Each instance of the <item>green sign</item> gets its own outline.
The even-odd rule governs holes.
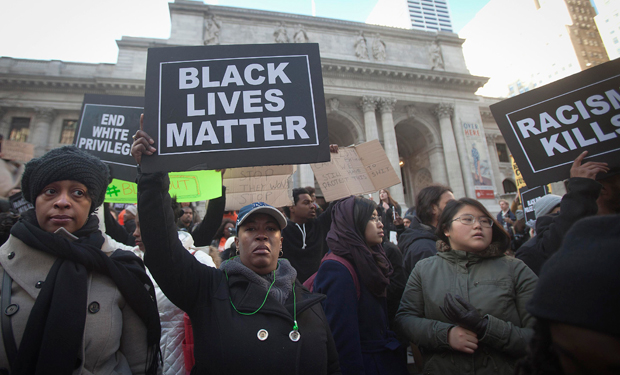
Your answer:
[[[178,202],[193,202],[211,199],[221,196],[221,191],[222,181],[220,172],[212,171],[193,171],[189,172],[173,172],[169,173],[170,183],[170,187],[169,191],[171,196],[176,196]],[[123,180],[113,179],[106,191],[105,202],[112,203],[137,203],[137,184]]]

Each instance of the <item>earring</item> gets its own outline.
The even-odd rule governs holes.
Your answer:
[[[279,255],[279,257],[282,257],[283,255],[283,251],[281,248]]]
[[[236,251],[236,255],[239,256],[240,255],[239,250],[237,247]]]

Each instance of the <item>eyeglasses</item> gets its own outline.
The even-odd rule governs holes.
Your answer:
[[[373,215],[373,217],[372,215],[369,221],[371,222],[375,222],[375,223],[380,221],[381,219],[380,217],[376,216]]]
[[[476,221],[477,220],[480,224],[482,227],[491,228],[493,224],[493,220],[491,218],[483,216],[476,219],[473,215],[469,214],[464,214],[459,217],[452,220],[453,221],[460,221],[462,224],[467,225],[473,225]]]

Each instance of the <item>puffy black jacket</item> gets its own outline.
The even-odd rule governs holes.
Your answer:
[[[436,242],[437,238],[434,233],[434,228],[421,223],[417,217],[414,217],[409,228],[406,228],[399,237],[398,241],[398,245],[403,254],[405,276],[408,278],[416,264],[419,261],[434,255],[437,253],[436,246]]]

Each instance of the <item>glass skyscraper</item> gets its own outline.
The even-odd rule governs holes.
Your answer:
[[[412,28],[417,29],[453,32],[451,20],[447,0],[407,0],[408,9]]]

